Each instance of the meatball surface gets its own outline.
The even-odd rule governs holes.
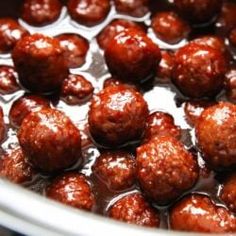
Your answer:
[[[24,119],[18,132],[18,138],[24,154],[26,155],[30,162],[34,167],[39,169],[45,172],[52,172],[60,170],[69,167],[81,158],[81,146],[80,133],[78,129],[64,113],[58,110],[48,108],[44,108],[37,112],[32,112]]]
[[[148,107],[146,102],[140,93],[133,89],[129,87],[122,85],[118,85],[116,86],[110,86],[104,89],[98,94],[93,98],[88,115],[88,117],[90,132],[95,141],[103,146],[108,147],[115,147],[126,144],[128,142],[135,141],[140,139],[144,131],[146,118],[148,114]]]
[[[178,198],[182,194],[186,191],[190,189],[197,182],[199,170],[197,162],[191,154],[184,148],[183,144],[176,139],[170,136],[159,136],[154,138],[147,143],[137,148],[137,159],[136,157],[137,165],[137,177],[141,187],[146,195],[155,201],[159,205],[165,205]]]
[[[95,204],[95,199],[90,186],[85,176],[81,174],[77,173],[70,173],[68,172],[54,179],[51,184],[47,187],[46,192],[46,196],[69,206],[88,211],[92,210]]]
[[[159,227],[160,223],[160,220],[159,215],[154,208],[153,209],[140,193],[134,193],[126,196],[120,199],[112,205],[110,209],[109,210],[109,216],[114,219],[125,222],[130,224],[134,224],[142,226],[151,227]]]
[[[226,92],[227,98],[233,101],[236,101],[236,65],[233,65],[228,71],[225,76],[226,80],[225,82],[226,84]]]
[[[231,44],[236,47],[236,27],[232,29],[230,33],[229,38]]]
[[[6,128],[4,120],[4,116],[2,107],[0,105],[0,142],[2,142],[4,140],[6,131]]]

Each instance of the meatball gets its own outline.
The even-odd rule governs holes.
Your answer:
[[[225,76],[226,78],[226,92],[227,98],[233,101],[236,101],[236,65],[235,65],[231,67],[228,71]]]
[[[230,103],[226,102],[221,102],[204,110],[198,120],[196,127],[196,137],[198,142],[198,146],[202,152],[204,160],[208,163],[211,168],[216,169],[220,169],[229,168],[235,166],[236,162],[236,152],[235,154],[236,146],[236,106]]]
[[[119,33],[128,28],[134,28],[141,31],[145,32],[145,29],[139,24],[128,20],[120,19],[115,19],[109,24],[105,27],[97,37],[97,41],[99,45],[102,49],[105,49],[111,40]]]
[[[57,201],[75,208],[82,209],[87,211],[91,211],[93,208],[95,204],[95,200],[90,186],[85,176],[81,174],[71,172],[70,174],[69,172],[59,176],[53,180],[51,184],[47,187],[46,192],[46,196]]]
[[[218,206],[207,196],[198,194],[192,194],[179,201],[170,211],[170,218],[169,220],[171,229],[175,230],[184,231],[198,232],[207,233],[217,233],[236,232],[236,221],[235,216],[226,209],[224,207]]]
[[[116,202],[110,207],[109,212],[109,216],[114,219],[125,222],[130,224],[134,224],[142,226],[151,227],[159,227],[160,224],[160,220],[159,215],[154,208],[153,209],[140,193],[134,193],[123,197]]]
[[[156,13],[152,19],[152,23],[151,24],[153,30],[157,37],[161,39],[163,41],[170,44],[176,44],[187,37],[190,31],[190,28],[187,22],[186,22],[179,16],[174,12],[170,11],[168,12],[160,12]]]
[[[6,129],[4,121],[4,116],[2,107],[0,105],[0,142],[2,142],[3,141],[5,137],[5,133]]]
[[[36,112],[32,112],[24,119],[18,132],[18,138],[24,154],[26,155],[32,165],[37,168],[45,172],[51,172],[60,170],[69,167],[81,158],[81,147],[80,132],[66,115],[60,111],[54,109],[46,108]]]
[[[153,138],[154,137],[158,136],[162,136],[169,135],[178,139],[181,137],[181,131],[180,127],[175,125],[174,120],[174,119],[170,114],[163,112],[155,112],[151,114],[150,114],[147,119],[146,122],[146,127],[145,132],[144,139],[146,142]]]
[[[140,93],[133,89],[129,87],[122,85],[118,85],[116,86],[110,86],[104,89],[97,95],[93,99],[88,116],[89,126],[90,132],[95,141],[101,145],[107,147],[115,147],[126,144],[129,142],[139,140],[142,136],[145,125],[146,118],[148,114],[148,107],[146,102]]]
[[[68,11],[73,20],[74,20],[80,24],[88,26],[93,26],[98,24],[102,22],[107,16],[110,10],[110,1],[108,0],[68,0]]]
[[[13,93],[19,90],[19,86],[17,82],[17,74],[14,68],[10,66],[7,66],[3,65],[1,66],[0,67],[0,94],[4,95],[7,94]]]
[[[199,170],[197,162],[191,154],[184,147],[178,140],[170,136],[158,136],[147,143],[137,148],[137,177],[141,187],[146,195],[155,201],[159,205],[165,205],[171,203],[171,201],[175,200],[182,194],[186,191],[190,189],[197,182]]]
[[[144,33],[139,30],[129,28],[123,31],[118,34],[112,39],[108,45],[105,50],[105,59],[108,67],[111,73],[115,76],[126,81],[131,81],[138,82],[146,78],[151,75],[154,71],[159,62],[161,58],[160,51],[159,47],[152,42]]]
[[[36,112],[42,109],[42,108],[49,107],[49,101],[42,97],[34,95],[26,94],[16,100],[12,105],[9,113],[9,117],[11,124],[12,125],[17,128],[20,127],[21,124],[24,118],[31,112]]]
[[[201,24],[202,23],[206,23],[210,21],[215,17],[216,17],[220,10],[222,5],[222,0],[174,0],[174,3],[177,8],[178,11],[187,19],[193,23]]]
[[[71,74],[63,81],[62,87],[61,94],[62,99],[67,103],[71,105],[81,104],[86,101],[90,99],[92,97],[94,89],[92,84],[81,75],[77,75]]]
[[[63,81],[66,77],[68,73],[68,69],[65,61],[63,51],[58,40],[39,34],[35,34],[33,35],[24,37],[23,39],[19,40],[16,46],[13,51],[12,56],[16,69],[19,75],[19,79],[22,85],[26,88],[33,92],[44,93],[48,93],[53,91],[59,89]]]
[[[221,52],[218,51],[209,46],[205,45],[201,45],[193,42],[188,44],[177,51],[175,57],[176,66],[173,72],[173,81],[178,88],[184,95],[195,98],[210,97],[215,95],[222,89],[224,81],[224,76],[227,70],[228,65],[227,61]]]
[[[31,25],[36,26],[43,26],[51,23],[55,21],[59,18],[61,12],[62,6],[62,5],[59,0],[24,0],[24,2],[22,8],[21,16],[24,21]]]
[[[18,22],[13,19],[9,18],[1,18],[0,21],[0,53],[7,53],[12,50],[17,42],[18,41],[25,36],[29,34],[28,31],[21,26],[20,26]]]
[[[10,181],[15,183],[22,184],[28,182],[32,180],[35,173],[33,169],[29,163],[28,163],[27,159],[20,148],[19,147],[12,150],[8,153],[1,157],[0,164],[0,176],[6,178]]]
[[[59,40],[60,44],[64,51],[64,56],[67,63],[67,66],[71,68],[75,68],[80,66],[84,64],[86,59],[86,57],[89,47],[88,41],[81,36],[76,34],[63,34],[56,37]]]
[[[93,167],[93,173],[107,185],[109,189],[113,190],[120,191],[130,188],[134,183],[136,175],[136,164],[135,160],[133,156],[127,152],[123,151],[104,151],[99,157],[96,161]]]
[[[230,33],[229,39],[231,44],[235,47],[236,47],[236,27],[232,29]]]

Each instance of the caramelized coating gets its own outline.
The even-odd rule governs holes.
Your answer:
[[[232,29],[230,33],[229,39],[231,44],[235,47],[236,47],[236,27]]]
[[[218,206],[207,196],[198,194],[193,194],[188,196],[181,200],[171,209],[170,216],[170,225],[171,229],[181,231],[195,232],[208,233],[217,233],[236,232],[236,220],[235,216],[226,209],[224,207]]]
[[[124,86],[130,87],[137,90],[139,89],[139,87],[132,83],[127,83],[124,81],[118,79],[114,77],[111,77],[109,78],[104,81],[103,88],[105,88],[111,86],[123,85]]]
[[[236,65],[233,65],[228,71],[225,76],[226,90],[226,92],[227,98],[233,101],[236,101]]]
[[[4,121],[4,116],[2,107],[0,105],[0,142],[2,142],[4,140],[6,131],[6,127]]]

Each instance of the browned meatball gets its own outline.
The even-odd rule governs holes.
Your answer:
[[[3,141],[5,137],[5,133],[6,129],[4,121],[4,116],[2,107],[0,105],[0,142],[2,142]]]
[[[162,205],[168,204],[172,201],[177,199],[183,193],[191,188],[196,182],[198,178],[198,174],[199,170],[197,162],[191,154],[184,147],[178,140],[170,136],[158,136],[147,143],[137,148],[137,170],[138,174],[137,177],[141,187],[147,196],[154,200],[157,204]]]
[[[19,75],[19,80],[23,86],[31,91],[41,93],[46,93],[51,92],[60,88],[62,82],[66,77],[68,73],[68,69],[64,58],[63,51],[58,40],[39,34],[35,34],[33,35],[25,37],[19,41],[13,51],[12,55],[15,66],[17,71]]]
[[[192,232],[213,233],[217,233],[236,232],[236,221],[235,216],[226,209],[224,207],[218,206],[207,196],[198,194],[193,194],[188,196],[181,200],[171,209],[170,216],[170,221],[169,219],[171,229],[175,230]]]
[[[151,227],[159,227],[160,223],[160,220],[159,215],[154,208],[153,209],[140,193],[134,193],[129,195],[128,195],[120,199],[112,205],[110,209],[109,210],[109,216],[114,219],[125,222],[129,224],[134,224],[142,226]]]
[[[229,38],[231,44],[236,47],[236,27],[232,29],[230,33]]]
[[[144,33],[139,30],[129,28],[121,32],[114,37],[106,48],[105,53],[105,59],[108,67],[111,73],[121,79],[128,81],[133,81],[138,82],[145,79],[153,73],[161,58],[160,51],[159,47],[152,42]]]
[[[100,144],[107,147],[115,147],[126,144],[128,142],[139,140],[144,131],[146,118],[148,114],[148,107],[146,102],[140,93],[133,89],[129,87],[122,85],[115,86],[110,86],[102,90],[99,94],[95,96],[92,102],[88,116],[90,132],[95,141]]]
[[[97,39],[99,46],[103,49],[105,49],[108,45],[111,40],[119,33],[124,30],[128,28],[134,28],[138,30],[145,31],[143,27],[139,24],[128,20],[120,19],[115,19],[105,27],[97,37]]]
[[[225,76],[226,78],[226,92],[227,98],[233,101],[236,101],[236,65],[233,65],[228,71]]]
[[[179,15],[174,12],[171,11],[167,12],[159,12],[153,16],[151,25],[153,30],[157,37],[164,41],[165,42],[171,44],[175,44],[179,42],[187,37],[190,31],[190,28],[187,22],[185,22]]]
[[[38,26],[43,26],[51,23],[55,21],[59,18],[61,12],[62,6],[62,5],[59,0],[24,0],[24,2],[22,8],[21,16],[24,21],[31,25]]]
[[[81,147],[80,132],[66,115],[60,111],[54,109],[46,108],[36,112],[31,112],[23,121],[19,130],[18,135],[19,142],[21,146],[24,153],[27,157],[34,167],[46,172],[51,172],[56,171],[67,168],[73,164],[81,158]]]
[[[1,66],[0,67],[0,94],[5,95],[5,94],[9,94],[17,91],[18,89],[19,91],[19,86],[17,82],[17,74],[14,68],[10,66],[7,66],[3,65]]]
[[[120,191],[130,188],[134,183],[136,175],[136,164],[135,160],[133,156],[127,152],[123,151],[104,151],[98,158],[95,163],[93,167],[93,173],[107,185],[109,189],[113,190]]]
[[[30,164],[28,163],[27,159],[20,148],[19,147],[12,150],[8,153],[1,157],[0,164],[0,176],[6,178],[12,182],[20,184],[31,181],[32,180],[34,175],[34,171]]]
[[[89,47],[88,41],[81,36],[76,34],[63,34],[56,37],[59,40],[60,44],[64,51],[64,56],[67,63],[67,66],[71,68],[75,68],[80,66],[84,64],[86,59],[86,57]]]
[[[88,26],[93,26],[100,23],[101,22],[106,18],[110,10],[110,1],[108,0],[68,0],[68,5],[67,5],[70,16],[71,15],[72,19],[79,23],[80,24]]]
[[[182,14],[190,21],[194,23],[204,23],[208,22],[214,18],[215,17],[216,17],[220,10],[222,5],[222,0],[174,0],[174,4],[176,5],[178,11]]]
[[[19,40],[23,37],[29,34],[28,31],[18,24],[18,22],[13,19],[9,18],[1,18],[0,21],[0,53],[6,53],[12,50],[17,42]]]
[[[222,53],[216,50],[209,46],[205,45],[201,45],[193,42],[188,44],[177,51],[175,56],[175,60],[176,64],[173,75],[173,81],[178,88],[184,95],[195,98],[210,97],[215,95],[222,89],[224,81],[224,76],[227,70],[228,65],[227,61]]]
[[[9,114],[9,118],[12,125],[17,128],[20,127],[21,124],[24,118],[31,112],[36,112],[42,109],[42,108],[49,107],[49,101],[46,100],[46,99],[39,96],[28,94],[30,95],[25,95],[16,100],[12,105]]]
[[[230,103],[226,102],[221,102],[216,105],[210,107],[204,110],[198,120],[196,127],[196,135],[199,147],[203,154],[205,161],[209,164],[211,168],[217,169],[228,168],[232,167],[236,165],[236,155],[235,151],[236,147],[236,106]]]
[[[91,211],[95,205],[95,200],[90,186],[85,176],[81,174],[77,173],[67,173],[60,176],[53,180],[46,190],[46,196],[62,203],[76,208],[81,209],[88,211]]]
[[[82,103],[88,100],[92,97],[94,89],[93,85],[81,75],[77,75],[71,74],[63,81],[62,87],[61,94],[62,99],[67,103],[71,105],[81,104]]]
[[[123,14],[135,17],[143,17],[148,11],[149,0],[114,0],[116,10],[118,11],[116,12]]]
[[[144,138],[145,142],[146,142],[153,138],[157,136],[162,136],[169,135],[178,139],[181,137],[181,131],[180,127],[175,125],[174,120],[174,119],[170,114],[162,112],[155,112],[151,114],[150,114],[147,119],[146,122],[146,126]]]

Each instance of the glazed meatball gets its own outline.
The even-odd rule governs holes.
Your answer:
[[[236,106],[230,103],[226,102],[221,102],[204,110],[198,120],[196,127],[196,137],[198,142],[198,146],[202,152],[204,158],[211,168],[216,169],[220,169],[229,168],[235,166],[236,162],[236,155],[235,151],[236,147]]]
[[[56,37],[59,40],[60,44],[64,51],[64,56],[67,63],[67,66],[71,68],[75,68],[80,66],[84,64],[86,59],[86,57],[89,47],[88,41],[81,36],[76,34],[63,34]]]
[[[141,31],[145,32],[144,27],[143,27],[139,24],[128,20],[120,19],[115,19],[109,24],[105,27],[97,37],[97,39],[99,46],[103,49],[105,49],[111,40],[118,34],[124,30],[128,28],[134,28]]]
[[[235,216],[226,209],[224,207],[218,206],[207,196],[198,194],[193,194],[188,196],[181,200],[171,209],[170,214],[170,218],[169,220],[171,229],[181,231],[186,231],[208,233],[217,233],[236,232],[236,221]]]
[[[133,89],[129,87],[122,85],[112,86],[106,88],[93,98],[88,117],[90,132],[95,141],[101,145],[107,147],[115,147],[127,144],[127,142],[135,141],[140,139],[144,131],[146,118],[148,114],[148,107],[146,102],[140,93]]]
[[[231,44],[236,47],[236,27],[232,29],[230,33],[229,39]]]
[[[218,51],[209,46],[205,45],[201,45],[193,42],[188,44],[177,51],[175,56],[175,60],[176,64],[173,74],[173,81],[178,88],[184,95],[195,98],[207,97],[211,97],[217,94],[222,88],[224,81],[224,77],[227,70],[228,65],[227,61],[221,52]]]
[[[17,82],[17,74],[14,68],[10,66],[7,66],[3,65],[1,66],[0,67],[0,94],[4,95],[7,94],[13,93],[19,90],[19,86]]]
[[[176,44],[187,37],[190,31],[190,28],[187,22],[186,22],[179,16],[174,12],[170,11],[171,12],[159,12],[153,16],[151,25],[153,30],[157,37],[161,39],[163,41],[170,44]]]
[[[90,186],[85,176],[81,174],[75,173],[67,173],[60,176],[53,180],[46,190],[46,196],[57,201],[70,206],[88,211],[92,210],[95,204],[95,200]]]
[[[0,142],[2,142],[4,140],[5,136],[6,127],[4,121],[4,116],[2,107],[0,105]]]
[[[44,108],[49,107],[49,101],[42,97],[34,95],[26,94],[19,98],[12,104],[9,114],[9,118],[12,125],[17,128],[20,127],[21,124],[24,118],[31,112],[36,112]]]
[[[135,160],[133,156],[127,152],[123,151],[104,151],[99,157],[96,161],[93,167],[93,173],[107,185],[109,189],[113,190],[120,191],[130,188],[134,183],[136,175],[136,164]]]
[[[55,21],[59,18],[61,12],[62,6],[62,5],[59,0],[24,0],[24,2],[22,8],[21,16],[24,21],[31,25],[36,26],[43,26],[51,23]]]
[[[130,224],[134,224],[142,226],[151,227],[159,227],[160,223],[160,220],[159,215],[154,208],[153,209],[140,193],[134,193],[126,196],[120,199],[112,205],[110,209],[109,210],[109,216],[114,219],[125,222]]]
[[[141,187],[146,195],[155,201],[159,205],[165,205],[171,203],[171,201],[175,200],[182,194],[186,191],[190,189],[196,182],[198,178],[198,174],[199,170],[197,162],[191,154],[184,147],[178,140],[170,136],[159,136],[154,138],[147,143],[137,148],[137,177]]]
[[[174,119],[170,114],[163,112],[155,112],[151,114],[150,114],[147,119],[146,122],[146,127],[145,131],[144,140],[146,142],[153,138],[154,137],[158,136],[162,136],[169,135],[178,139],[181,137],[181,131],[180,127],[175,125],[174,120]]]
[[[93,26],[98,24],[102,22],[107,16],[110,10],[110,1],[108,0],[68,0],[68,5],[67,5],[69,13],[73,20],[74,20],[80,24],[88,26]]]
[[[106,48],[105,53],[105,58],[108,68],[113,75],[117,77],[126,81],[131,81],[138,82],[145,79],[153,73],[161,58],[160,51],[159,47],[152,42],[143,32],[129,28],[121,32],[114,37],[110,42]]]
[[[193,23],[202,24],[200,23],[205,23],[210,21],[215,17],[216,17],[220,10],[222,5],[222,0],[174,0],[174,3],[180,13],[186,17],[186,19],[187,19]]]
[[[69,167],[77,161],[81,159],[81,147],[80,132],[71,121],[63,112],[54,109],[46,108],[36,112],[32,112],[27,116],[25,118],[22,123],[18,133],[18,138],[24,154],[26,155],[32,165],[37,168],[45,172],[51,172],[60,170]]]
[[[148,13],[148,8],[149,0],[114,0],[116,10],[118,11],[116,12],[123,14],[135,17],[142,17],[146,14]]]
[[[12,150],[8,153],[1,157],[0,164],[0,176],[6,178],[10,181],[15,183],[22,184],[28,182],[32,180],[34,175],[34,171],[30,164],[28,163],[27,159],[20,148],[19,147]]]
[[[235,65],[231,67],[228,71],[225,76],[226,78],[226,82],[225,80],[226,86],[226,92],[227,98],[233,101],[236,101],[236,65]]]
[[[77,75],[71,74],[63,81],[62,87],[61,94],[62,99],[67,103],[71,105],[81,104],[86,101],[90,99],[92,97],[94,89],[92,84],[81,75]]]
[[[0,53],[7,53],[12,50],[17,42],[18,41],[25,36],[29,34],[28,31],[21,26],[20,26],[18,22],[13,19],[9,18],[1,18],[0,21]]]
[[[33,92],[42,93],[48,93],[53,91],[59,89],[63,81],[66,77],[68,73],[68,69],[65,61],[63,51],[58,40],[39,34],[35,34],[33,35],[24,37],[23,39],[19,40],[16,46],[13,51],[12,56],[16,69],[19,75],[19,79],[22,85],[26,88]]]

